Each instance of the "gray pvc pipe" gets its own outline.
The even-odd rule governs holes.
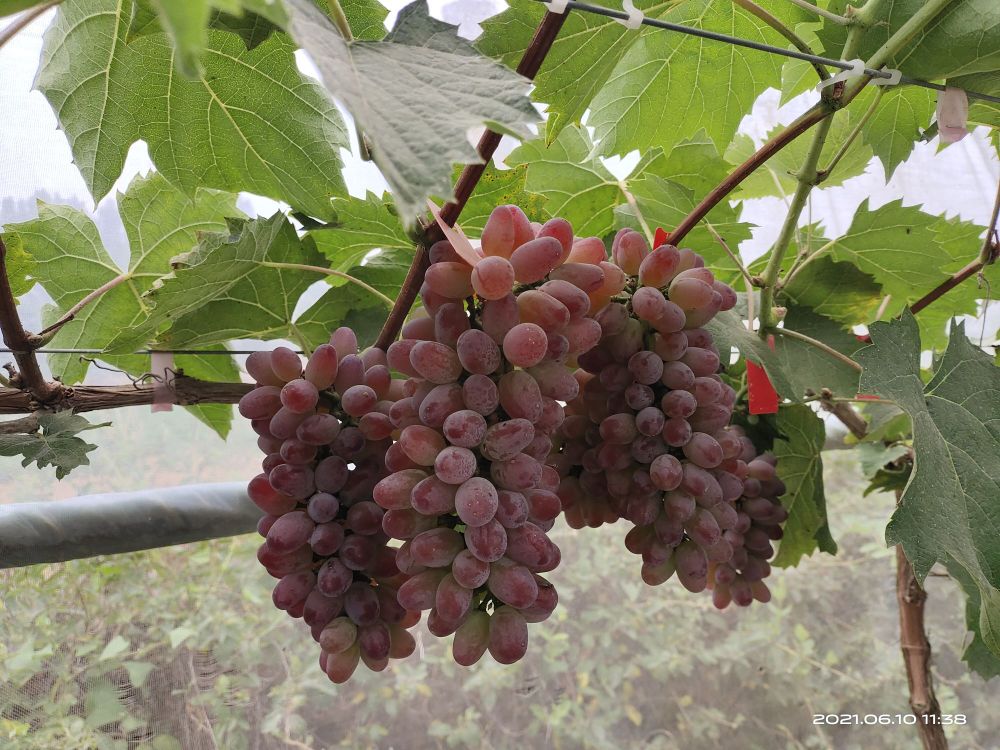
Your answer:
[[[262,513],[247,497],[245,483],[216,483],[77,497],[73,499],[0,505],[0,569],[135,551],[253,532]]]

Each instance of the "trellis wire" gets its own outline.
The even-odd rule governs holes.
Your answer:
[[[849,62],[779,47],[721,33],[678,24],[642,16],[640,21],[643,25],[729,44],[845,70],[850,70],[853,65]],[[567,10],[578,10],[619,20],[628,20],[630,16],[628,12],[571,0],[566,3]],[[901,75],[899,82],[944,92],[947,86]],[[1000,97],[963,89],[969,98],[996,103],[1000,103]],[[873,78],[888,79],[893,77],[892,71],[865,68],[864,73]],[[535,0],[543,3],[548,0]]]

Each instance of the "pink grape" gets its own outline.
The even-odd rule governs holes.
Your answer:
[[[471,283],[476,294],[486,300],[499,300],[511,292],[515,281],[515,273],[514,268],[506,257],[494,255],[486,257],[479,261],[473,269],[471,277]]]

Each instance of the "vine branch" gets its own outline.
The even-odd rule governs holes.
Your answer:
[[[17,305],[8,276],[7,261],[7,248],[0,237],[0,329],[4,340],[10,348],[18,368],[19,384],[26,389],[25,395],[43,403],[50,401],[60,393],[61,386],[46,379],[42,373],[33,350],[34,346],[28,332],[24,329],[17,310]]]
[[[396,339],[417,296],[429,263],[427,249],[435,242],[443,239],[443,231],[432,221],[424,227],[423,240],[417,245],[410,268],[391,311],[375,343],[375,347],[386,348]],[[482,163],[466,165],[455,185],[454,198],[443,206],[439,216],[448,227],[454,225],[500,143],[502,135],[487,128],[476,145]],[[558,13],[546,12],[515,71],[530,80],[535,77],[569,13]]]
[[[94,386],[83,385],[61,387],[57,400],[43,406],[27,392],[18,388],[0,387],[0,414],[30,414],[48,408],[78,412],[97,411],[129,406],[152,405],[158,396],[156,384],[128,384],[124,385]],[[254,386],[249,383],[217,382],[205,381],[178,374],[170,381],[169,390],[172,398],[171,403],[179,405],[214,404],[234,404]]]

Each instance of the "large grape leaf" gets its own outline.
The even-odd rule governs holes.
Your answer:
[[[88,453],[98,446],[86,442],[78,436],[80,432],[106,426],[111,423],[93,424],[83,417],[68,411],[51,413],[41,411],[36,415],[40,429],[33,433],[0,435],[0,455],[7,456],[21,455],[23,468],[35,462],[40,470],[49,465],[55,466],[57,479],[62,479],[78,466],[89,465]]]
[[[260,264],[225,290],[213,296],[194,310],[176,319],[167,335],[172,346],[186,348],[205,348],[233,339],[290,339],[306,346],[312,343],[300,337],[294,323],[294,310],[301,295],[314,283],[325,279],[322,275],[292,268],[275,268]],[[310,238],[300,239],[289,225],[276,235],[266,250],[266,262],[319,265],[322,259]]]
[[[858,102],[853,106],[864,109],[870,106],[875,95],[881,98],[872,116],[862,127],[862,137],[883,164],[887,181],[891,178],[897,167],[909,157],[923,129],[928,128],[935,110],[936,97],[934,92],[925,88],[913,86],[899,86],[883,89],[870,86],[858,97]]]
[[[431,195],[452,195],[451,172],[454,163],[477,163],[480,157],[467,140],[467,130],[485,125],[502,132],[528,138],[528,126],[539,119],[527,96],[529,85],[527,80],[477,52],[448,25],[430,18],[425,3],[414,3],[402,11],[394,31],[383,42],[346,42],[328,18],[308,0],[285,0],[291,16],[290,33],[315,61],[327,90],[347,107],[373,144],[373,157],[389,184],[404,222],[410,226],[426,208],[425,199]]]
[[[46,33],[41,65],[36,84],[48,99],[70,141],[74,158],[96,199],[107,194],[120,174],[130,145],[141,138],[147,142],[152,160],[168,181],[189,192],[203,186],[232,191],[245,190],[286,202],[312,216],[333,218],[329,197],[344,194],[340,149],[349,145],[342,118],[319,86],[299,73],[294,59],[295,45],[278,33],[250,51],[238,36],[222,31],[208,31],[203,73],[192,80],[175,74],[173,48],[166,34],[151,34],[126,42],[132,7],[132,0],[77,0],[61,4],[55,21]]]
[[[824,422],[808,405],[782,405],[777,414],[776,427],[781,436],[774,443],[773,451],[778,460],[777,470],[787,489],[781,500],[789,515],[784,527],[784,535],[772,564],[778,567],[796,567],[803,557],[818,549],[834,555],[838,549],[830,533],[826,513],[826,505],[823,482],[823,469],[821,453],[826,437]]]
[[[954,0],[930,23],[889,63],[889,67],[901,69],[905,74],[925,80],[933,80],[965,74],[1000,70],[1000,5],[992,0]],[[875,22],[864,35],[859,57],[867,59],[925,4],[926,0],[886,0],[879,5]],[[846,27],[827,23],[819,33],[827,51],[840,50],[846,37]],[[831,0],[829,10],[842,14],[849,0]]]
[[[301,238],[283,215],[277,214],[271,218],[248,222],[237,229],[237,235],[222,234],[204,235],[195,250],[172,259],[173,272],[158,279],[143,297],[149,315],[130,331],[124,331],[108,345],[108,351],[117,352],[155,338],[175,348],[203,348],[240,338],[289,338],[307,347],[311,342],[299,336],[294,321],[294,310],[302,292],[325,277],[307,269],[269,264],[321,265],[322,259],[310,237]]]
[[[122,278],[121,282],[82,309],[75,318],[61,327],[50,343],[57,348],[102,348],[113,338],[146,317],[146,305],[142,296],[159,276],[170,272],[170,258],[195,246],[199,233],[225,231],[227,217],[241,217],[233,195],[203,188],[190,197],[174,188],[158,173],[134,179],[125,194],[119,196],[119,210],[129,243],[130,255],[127,268],[121,268],[106,251],[92,221],[83,213],[70,207],[39,204],[39,218],[11,227],[34,259],[33,279],[42,285],[55,302],[43,310],[43,322],[49,325],[88,294],[114,279]],[[70,354],[49,354],[50,369],[66,383],[80,382],[86,373],[87,363]],[[135,374],[149,369],[147,357],[115,358],[113,364]]]
[[[378,196],[369,192],[364,199],[351,198],[339,199],[333,203],[338,217],[328,226],[310,232],[317,248],[328,260],[329,267],[342,272],[349,272],[363,260],[374,249],[406,251],[412,258],[415,241],[404,229],[388,196]]]
[[[590,104],[589,126],[594,127],[600,150],[605,155],[627,153],[635,148],[644,151],[654,146],[666,148],[704,129],[719,149],[726,148],[759,94],[767,88],[780,86],[781,62],[777,57],[722,43],[651,29],[640,33]],[[776,41],[777,34],[759,19],[733,3],[721,3],[710,0],[685,0],[658,14],[660,18],[679,24],[724,31],[733,35],[766,43]]]
[[[603,154],[626,153],[635,148],[643,151],[655,145],[665,149],[704,128],[720,150],[726,146],[756,97],[769,86],[780,85],[780,58],[724,44],[652,28],[629,30],[612,19],[584,12],[571,11],[538,76],[534,97],[549,104],[546,137],[551,142],[565,126],[579,123],[588,109]],[[706,0],[640,0],[635,5],[649,17],[709,29],[784,46],[786,41],[753,15],[731,3]],[[545,8],[530,0],[514,0],[507,11],[483,24],[484,34],[477,43],[481,50],[513,66],[528,44]],[[788,3],[765,3],[770,10],[794,24],[801,12]]]
[[[987,355],[967,341],[962,323],[953,324],[947,350],[938,362],[932,379],[925,386],[920,373],[921,344],[916,320],[907,311],[900,319],[870,326],[872,344],[855,355],[864,367],[861,390],[893,400],[912,417],[914,462],[910,479],[886,530],[888,544],[901,544],[921,582],[935,562],[953,560],[967,572],[981,596],[979,630],[984,643],[995,654],[1000,655],[1000,504],[1000,370]]]
[[[917,207],[903,206],[901,200],[891,202],[871,211],[867,198],[859,207],[846,234],[833,240],[828,251],[835,260],[851,262],[862,271],[871,275],[882,287],[885,294],[891,294],[896,301],[911,301],[943,280],[942,265],[947,258],[932,227],[937,218],[923,212]]]

